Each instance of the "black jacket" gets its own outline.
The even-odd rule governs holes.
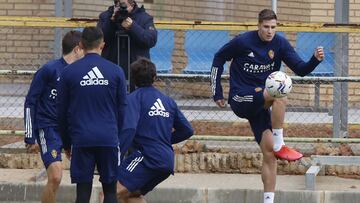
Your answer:
[[[128,35],[130,39],[130,63],[134,62],[139,56],[143,57],[150,58],[150,48],[154,47],[156,43],[157,39],[157,32],[154,26],[153,17],[148,14],[145,10],[143,6],[139,8],[140,7],[135,6],[133,11],[128,16],[133,20],[133,24],[129,30],[125,30],[121,25],[121,23],[116,23],[111,20],[111,17],[113,13],[114,6],[110,6],[107,11],[102,12],[99,16],[99,21],[97,26],[101,28],[104,34],[105,47],[102,52],[102,56],[116,64],[120,65],[124,70],[127,78],[127,71],[128,47],[126,38],[120,38],[120,63],[118,63],[117,58],[118,54],[117,47],[117,41],[116,32],[120,31]]]

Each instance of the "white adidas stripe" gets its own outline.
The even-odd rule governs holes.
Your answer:
[[[44,155],[47,151],[46,140],[45,138],[43,129],[40,129],[39,131],[40,145],[41,143],[42,152]]]
[[[143,159],[143,157],[141,157],[141,159],[136,162],[129,170],[131,173],[135,168]]]
[[[95,67],[91,70],[93,70],[98,78],[103,79],[104,77],[100,71],[99,71],[98,67]]]
[[[160,99],[159,97],[157,100],[158,104],[159,102],[160,108],[161,110],[165,111],[166,110],[161,100]]]
[[[154,104],[150,109],[152,110],[156,110],[157,109],[162,111],[166,111],[166,110],[161,100],[160,99],[159,97]]]
[[[90,79],[95,79],[96,77],[95,73],[93,71],[89,71],[88,74],[90,77]]]
[[[139,157],[138,157],[132,160],[130,164],[128,165],[126,169],[131,172],[132,172],[139,163],[143,160],[143,156]]]
[[[118,150],[118,166],[120,166],[121,162],[121,153],[119,145],[117,148]]]
[[[26,132],[25,134],[26,138],[32,138],[32,126],[31,117],[30,108],[26,108],[26,113],[25,126]]]
[[[129,169],[138,159],[139,158],[141,157],[135,157],[137,158],[133,159],[127,167],[126,169],[129,170]]]
[[[246,95],[242,97],[237,95],[235,95],[232,99],[237,102],[253,102],[253,95]]]
[[[86,74],[88,75],[86,75],[82,78],[86,80],[89,79],[96,79],[96,78],[100,79],[104,79],[104,77],[98,68],[99,67],[95,67]]]
[[[212,94],[215,95],[216,91],[216,79],[218,71],[218,68],[216,67],[212,67],[211,72],[211,86]]]

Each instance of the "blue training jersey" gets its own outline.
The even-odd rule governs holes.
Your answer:
[[[147,167],[161,171],[173,173],[174,167],[174,154],[172,145],[187,139],[193,135],[193,130],[190,124],[179,109],[174,100],[158,91],[155,87],[150,86],[138,88],[127,97],[128,105],[125,110],[126,114],[124,121],[124,125],[121,134],[120,146],[122,154],[126,151],[130,145],[143,154],[144,158],[144,163]]]
[[[33,144],[35,143],[37,128],[55,127],[57,126],[56,105],[57,90],[58,80],[62,71],[63,71],[64,67],[68,65],[66,61],[62,58],[50,61],[44,65],[36,72],[34,76],[27,95],[25,100],[24,109],[25,138],[25,142],[29,144]]]
[[[230,87],[229,98],[230,98],[239,93],[244,89],[259,87],[264,88],[266,79],[270,73],[280,70],[282,60],[295,73],[300,76],[304,76],[313,71],[320,62],[313,55],[308,62],[305,62],[301,59],[287,40],[281,36],[276,34],[271,42],[263,42],[258,35],[258,31],[250,31],[236,36],[236,37],[226,44],[215,54],[211,71],[211,86],[214,100],[223,99],[223,92],[221,84],[221,76],[224,70],[223,66],[226,61],[232,60],[230,67]]]
[[[85,57],[69,65],[62,73],[58,90],[58,101],[57,105],[59,125],[59,131],[62,137],[64,148],[69,149],[71,145],[78,147],[83,147],[102,146],[117,147],[119,143],[119,132],[122,125],[124,114],[124,109],[126,105],[126,82],[124,74],[120,67],[94,53],[87,53]]]

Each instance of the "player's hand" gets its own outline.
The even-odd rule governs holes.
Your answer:
[[[39,149],[37,144],[27,144],[25,145],[27,153],[37,153]]]
[[[129,30],[131,27],[133,23],[133,20],[129,17],[127,17],[121,24],[121,26],[127,30]]]
[[[226,104],[224,99],[221,99],[214,102],[220,107],[223,108],[227,107],[226,106]]]
[[[64,151],[67,158],[69,161],[71,158],[71,149],[65,149]]]
[[[316,48],[314,55],[319,61],[322,61],[324,58],[325,57],[323,47],[320,46]]]

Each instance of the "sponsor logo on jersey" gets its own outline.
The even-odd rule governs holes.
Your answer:
[[[167,112],[160,99],[159,97],[154,103],[152,107],[151,106],[149,113],[148,111],[148,115],[152,117],[152,116],[156,116],[169,117],[169,112]]]
[[[99,67],[95,67],[87,73],[83,78],[84,79],[80,81],[80,85],[83,86],[94,86],[103,85],[107,85],[109,84],[108,80],[104,79],[104,77],[98,68]]]

